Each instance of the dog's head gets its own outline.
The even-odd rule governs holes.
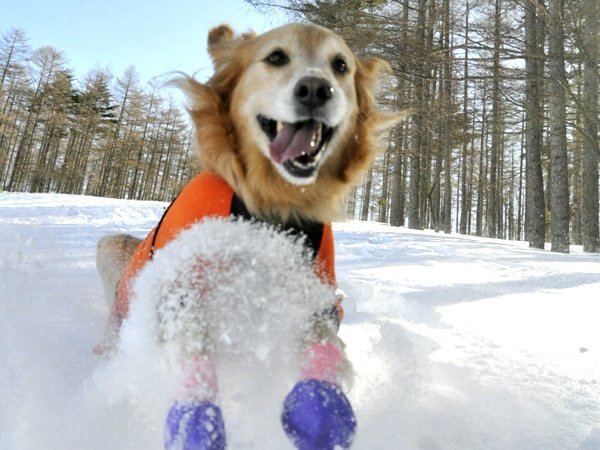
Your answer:
[[[324,28],[313,25],[290,24],[256,37],[253,33],[236,36],[228,26],[220,26],[210,31],[208,39],[209,51],[215,65],[215,73],[205,85],[188,80],[184,84],[191,98],[191,107],[204,166],[224,177],[242,197],[249,209],[259,216],[286,220],[295,217],[330,221],[336,211],[335,205],[374,157],[374,135],[398,122],[402,114],[385,115],[375,111],[373,97],[377,74],[386,65],[382,60],[357,58],[339,36]]]

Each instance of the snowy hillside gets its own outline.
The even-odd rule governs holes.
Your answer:
[[[347,294],[346,315],[341,331],[356,373],[349,395],[359,422],[356,450],[600,450],[600,256],[583,254],[576,247],[570,256],[528,249],[525,244],[398,229],[376,224],[354,222],[335,225],[338,281]],[[0,202],[0,450],[161,449],[164,406],[168,404],[161,381],[150,376],[137,361],[105,360],[90,351],[102,336],[108,312],[94,265],[95,243],[103,235],[122,231],[142,236],[159,220],[165,204],[58,195],[1,194]],[[282,399],[293,380],[273,368],[266,373],[230,365],[222,369],[221,397],[231,449],[291,449],[277,421]]]

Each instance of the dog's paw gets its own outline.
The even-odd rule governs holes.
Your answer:
[[[348,399],[338,386],[330,382],[313,379],[299,381],[285,399],[282,417],[282,422],[285,432],[299,450],[331,450],[335,448],[350,448],[356,431],[356,419]]]
[[[199,402],[177,402],[171,407],[166,421],[164,442],[166,450],[222,450],[226,448],[225,429],[221,409],[209,401]]]

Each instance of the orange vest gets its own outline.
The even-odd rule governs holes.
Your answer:
[[[111,316],[112,322],[119,325],[127,315],[129,307],[129,293],[133,280],[145,264],[152,259],[154,252],[172,240],[183,230],[204,218],[211,217],[219,217],[240,216],[247,219],[252,218],[241,200],[226,182],[217,176],[208,172],[200,172],[180,193],[167,209],[159,223],[139,245],[135,251],[128,265],[124,270],[118,283],[116,300],[113,306]],[[314,250],[314,261],[313,270],[322,280],[332,285],[336,284],[334,264],[334,244],[331,224],[323,224],[312,222],[299,225],[281,225],[284,230],[306,235],[306,243]],[[343,314],[339,301],[335,306],[340,320]]]

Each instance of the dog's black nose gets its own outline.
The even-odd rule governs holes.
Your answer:
[[[314,77],[305,77],[300,79],[294,89],[294,95],[298,102],[304,106],[311,109],[322,106],[334,96],[334,89],[328,81],[322,78]]]

